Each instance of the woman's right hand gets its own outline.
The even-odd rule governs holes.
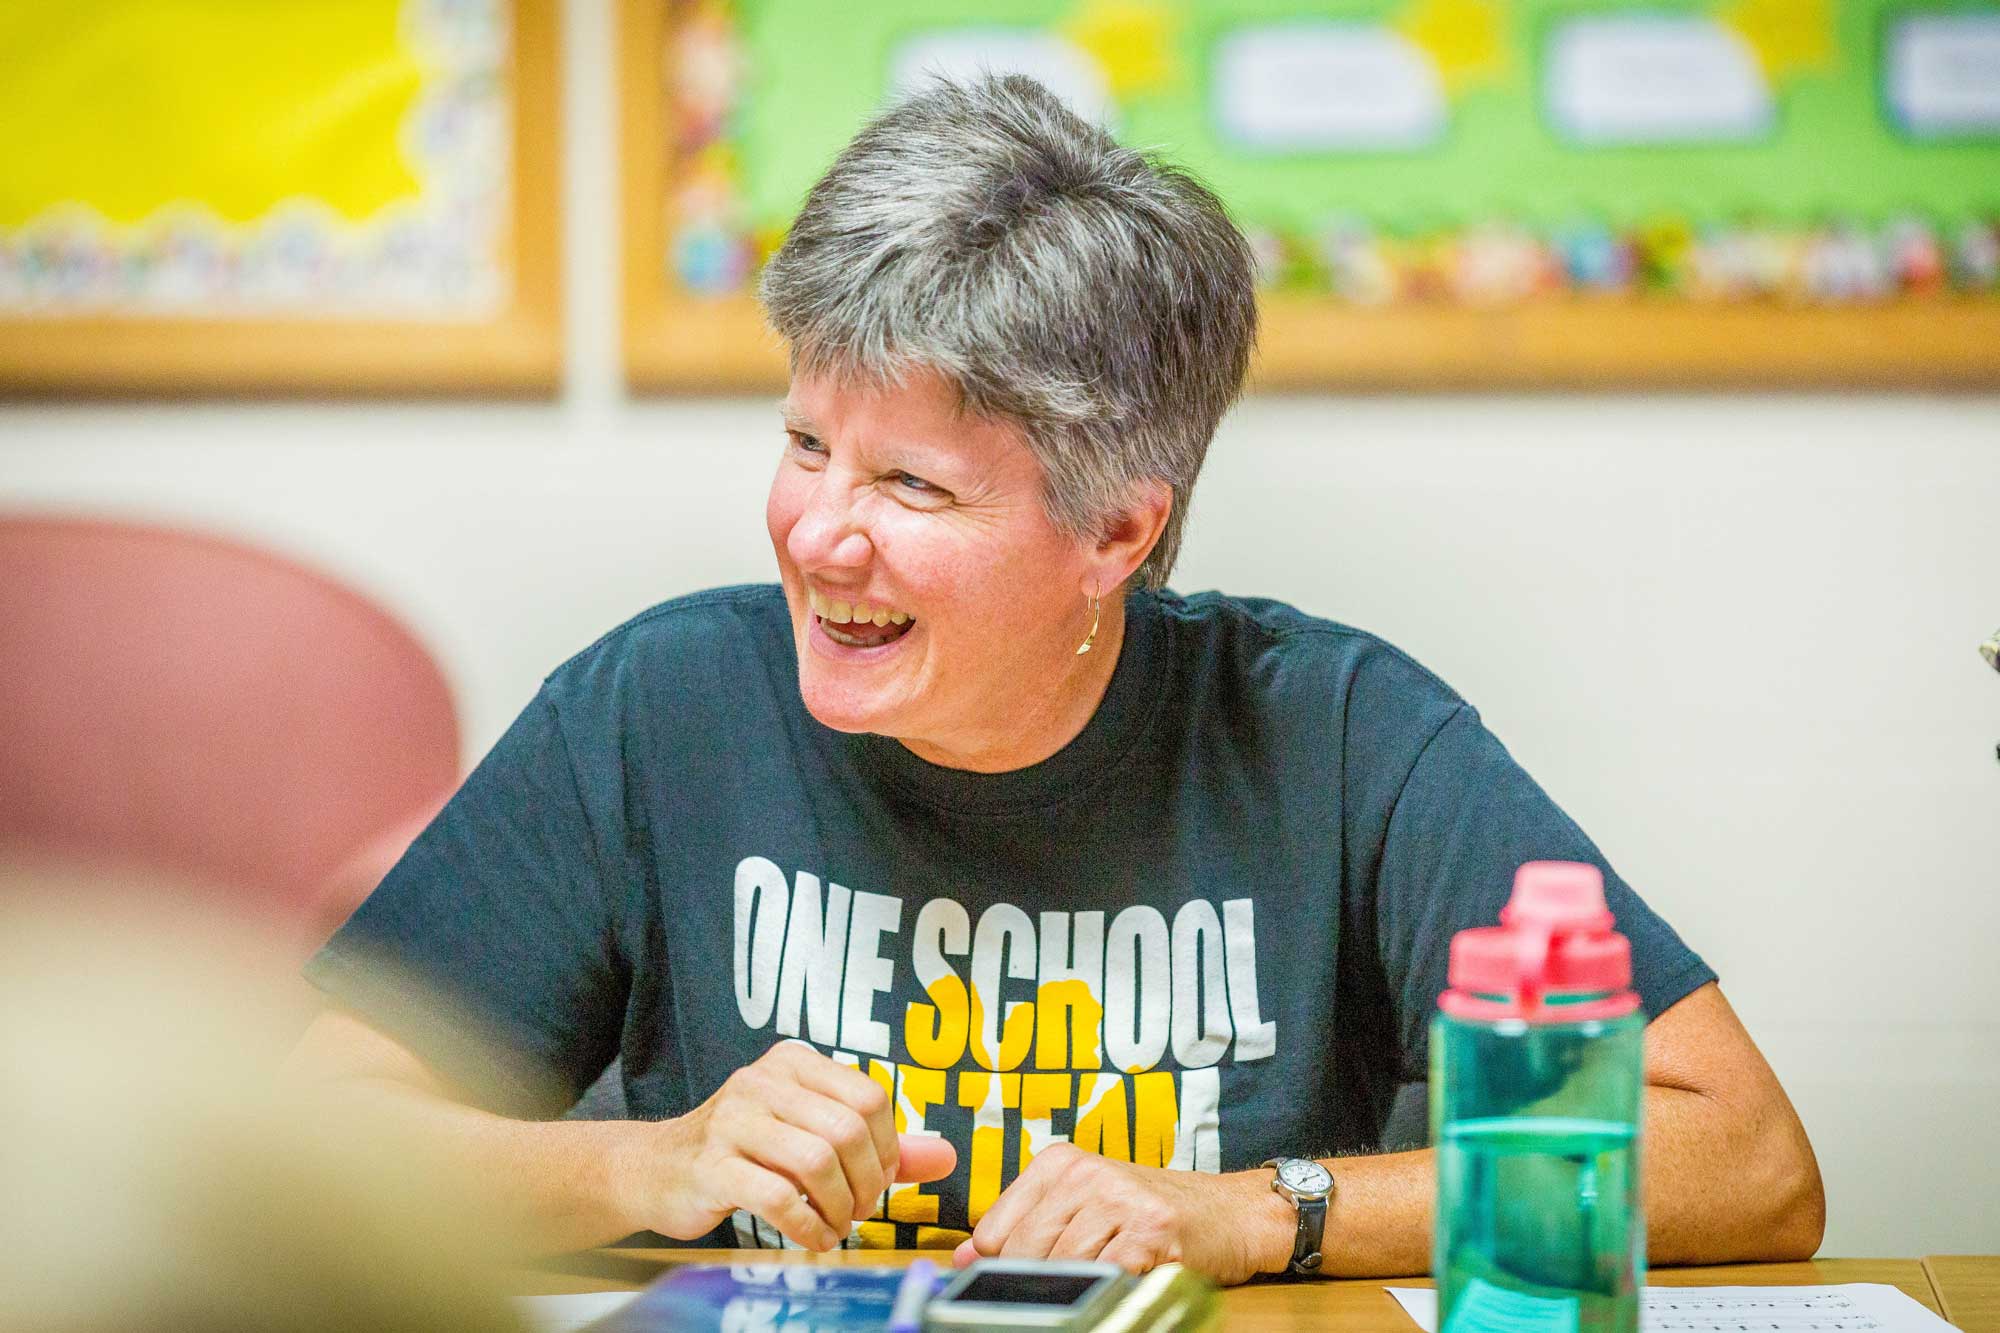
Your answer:
[[[835,1249],[857,1221],[873,1215],[891,1182],[929,1182],[949,1174],[957,1162],[954,1148],[940,1137],[896,1134],[890,1099],[873,1079],[799,1042],[787,1041],[732,1074],[712,1097],[685,1117],[637,1127],[637,1156],[624,1173],[636,1225],[680,1240],[701,1237],[739,1208],[766,1220],[792,1242],[813,1250]]]

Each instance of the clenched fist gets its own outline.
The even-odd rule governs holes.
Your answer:
[[[644,1128],[651,1134],[632,1173],[628,1208],[639,1225],[678,1239],[697,1239],[741,1207],[774,1225],[789,1241],[814,1250],[835,1249],[857,1221],[872,1215],[891,1182],[928,1182],[949,1174],[956,1162],[955,1149],[941,1138],[896,1134],[889,1098],[871,1078],[800,1043],[786,1041],[731,1075],[713,1097],[685,1116]]]

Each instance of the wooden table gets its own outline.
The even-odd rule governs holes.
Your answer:
[[[1415,1333],[1415,1327],[1383,1288],[1387,1286],[1429,1286],[1429,1278],[1260,1283],[1229,1289],[1223,1293],[1224,1326],[1233,1333],[1272,1333],[1337,1325],[1346,1333]],[[915,1251],[841,1251],[822,1256],[796,1251],[636,1249],[598,1251],[552,1262],[547,1268],[518,1274],[514,1289],[522,1295],[636,1289],[672,1262],[758,1263],[783,1262],[902,1265],[919,1256]],[[1648,1274],[1648,1285],[1711,1286],[1736,1285],[1771,1286],[1866,1282],[1893,1285],[1936,1313],[1941,1308],[1928,1263],[1985,1265],[1985,1309],[1991,1317],[2000,1287],[1995,1285],[2000,1260],[1875,1260],[1837,1259],[1806,1262],[1660,1270]],[[2000,1324],[1962,1325],[1967,1333],[2000,1333]],[[1974,1273],[1964,1290],[1974,1294]],[[939,1252],[927,1252],[920,1257],[939,1259]]]
[[[1930,1256],[1921,1261],[1938,1299],[1941,1314],[1967,1333],[2000,1333],[2000,1256]]]

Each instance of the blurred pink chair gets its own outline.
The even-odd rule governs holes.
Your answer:
[[[124,522],[0,514],[0,849],[171,873],[215,890],[238,908],[292,931],[306,948],[344,918],[454,788],[458,780],[459,731],[450,690],[439,668],[409,630],[360,595],[289,560],[222,538]]]

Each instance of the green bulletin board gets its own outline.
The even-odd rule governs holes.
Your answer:
[[[655,61],[628,65],[628,99],[657,107],[655,137],[627,148],[652,179],[628,204],[657,215],[634,264],[628,350],[636,380],[658,384],[775,379],[782,365],[747,304],[754,279],[807,187],[868,114],[925,73],[1015,68],[1036,75],[1132,145],[1158,149],[1202,174],[1228,202],[1259,254],[1267,315],[1261,374],[1266,384],[1988,382],[2000,377],[2000,0],[1172,0],[961,0],[831,5],[802,0],[633,4],[636,31],[653,14]]]

